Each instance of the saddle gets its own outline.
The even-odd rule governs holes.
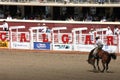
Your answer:
[[[96,54],[93,54],[92,52],[93,58],[101,58],[99,54],[102,50],[102,47],[98,47]],[[94,53],[94,50],[97,48],[94,48],[93,51]]]

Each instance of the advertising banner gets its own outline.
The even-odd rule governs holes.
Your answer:
[[[34,44],[34,49],[43,50],[50,50],[50,42],[34,42],[33,46]]]
[[[9,46],[9,42],[7,41],[0,41],[0,48],[8,48]]]
[[[103,51],[104,50],[110,53],[116,53],[117,51],[117,46],[115,46],[109,45],[111,46],[104,45],[103,47]]]
[[[12,42],[11,44],[11,48],[18,49],[30,49],[30,42]]]
[[[74,45],[74,50],[77,51],[89,52],[96,47],[94,46],[96,45],[87,45],[81,44],[78,44]],[[111,46],[104,45],[103,48],[103,50],[110,52],[108,53],[113,53],[117,51],[117,46],[113,46],[109,45]]]
[[[75,44],[74,46],[74,50],[77,51],[89,52],[96,47],[94,45],[90,45],[80,44]]]
[[[72,51],[72,44],[53,44],[53,50],[65,50]]]

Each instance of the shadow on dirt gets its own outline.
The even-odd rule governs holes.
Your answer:
[[[112,71],[107,71],[103,72],[95,70],[88,70],[88,72],[99,73],[115,73]]]

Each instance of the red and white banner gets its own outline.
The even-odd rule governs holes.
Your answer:
[[[50,42],[51,46],[50,46],[51,48],[49,49],[54,50],[63,50],[67,51],[68,50],[73,51],[71,50],[76,51],[81,51],[88,52],[94,48],[95,46],[94,47],[95,39],[94,40],[95,36],[96,35],[92,35],[88,33],[82,33],[83,30],[86,30],[86,28],[82,28],[81,30],[81,28],[77,29],[78,28],[72,29],[74,30],[70,32],[72,33],[64,33],[60,32],[61,30],[59,29],[67,29],[65,28],[55,28],[52,30],[58,30],[58,32],[51,31],[50,33],[46,33],[44,30],[46,29],[43,29],[44,32],[41,32],[41,28],[37,27],[33,27],[29,29],[31,30],[27,32],[22,32],[17,29],[19,28],[13,28],[17,30],[10,30],[9,32],[1,31],[0,34],[0,41],[2,42],[6,42],[7,40],[7,45],[9,45],[8,49],[9,48],[14,49],[34,49],[33,45],[35,45],[32,43],[36,42],[40,42],[43,43]],[[103,49],[109,52],[113,52],[120,53],[120,36],[114,35],[104,35],[99,34],[98,36],[100,36],[100,37],[104,43],[104,45]],[[1,45],[3,45],[2,43]]]

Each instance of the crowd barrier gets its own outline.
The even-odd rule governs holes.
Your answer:
[[[94,34],[85,33],[81,32],[87,30],[87,27],[75,28],[72,29],[71,33],[64,33],[60,32],[63,30],[67,30],[67,27],[53,27],[49,32],[45,32],[48,30],[46,26],[43,27],[43,26],[30,27],[28,31],[26,32],[18,31],[21,29],[26,27],[24,26],[10,26],[10,28],[8,32],[4,31],[0,31],[0,48],[18,49],[23,49],[40,50],[51,50],[74,51],[79,51],[88,52],[95,48],[95,39],[96,35],[100,37],[104,43],[104,45],[103,49],[107,51],[112,52],[120,53],[120,35],[109,35],[109,36],[104,34],[105,28],[98,29],[98,33]]]
[[[0,2],[15,2],[19,3],[23,2],[26,3],[30,2],[37,3],[43,3],[41,2],[47,3],[51,3],[49,2],[53,3],[57,3],[56,2],[60,3],[64,3],[62,2],[67,1],[69,3],[91,3],[104,2],[108,4],[111,3],[116,3],[120,2],[119,0],[104,0],[106,1],[102,0],[104,1],[100,0],[0,0]]]

